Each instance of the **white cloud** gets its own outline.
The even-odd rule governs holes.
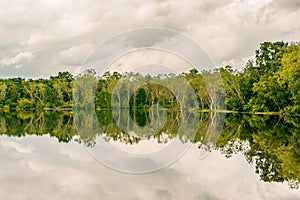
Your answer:
[[[248,61],[252,60],[253,61],[255,60],[255,56],[249,56],[251,57],[246,57],[234,59],[227,60],[222,62],[222,66],[224,66],[228,65],[234,68],[240,69],[241,67],[245,67]]]
[[[127,70],[131,71],[138,67],[142,67],[138,70],[145,70],[140,72],[144,74],[150,73],[155,74],[159,74],[162,66],[170,67],[170,72],[180,72],[181,70],[186,71],[191,68],[191,64],[182,58],[181,58],[174,54],[162,50],[144,49],[145,50],[136,51],[123,55],[115,60],[110,65],[108,69],[110,71],[118,71],[124,74]],[[152,66],[152,69],[148,68]]]
[[[19,64],[15,66],[15,69],[18,69],[23,67],[23,65],[21,64]]]
[[[52,35],[49,35],[45,33],[37,33],[32,35],[31,35],[27,42],[28,45],[32,45],[39,44],[55,39],[56,38]],[[22,44],[25,45],[27,44]]]
[[[16,56],[8,58],[2,58],[4,59],[0,60],[0,64],[3,66],[13,65],[18,63],[30,60],[35,56],[30,52],[21,52],[16,55]]]
[[[4,58],[0,60],[0,65],[5,66],[14,65],[19,63],[24,62],[31,60],[34,56],[31,52],[21,52],[16,55],[16,56],[8,58]]]

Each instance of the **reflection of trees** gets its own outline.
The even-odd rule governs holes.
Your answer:
[[[231,115],[225,119],[225,127],[222,132],[221,136],[218,141],[216,148],[220,149],[228,158],[234,153],[241,152],[245,155],[248,162],[250,163],[254,163],[256,168],[256,173],[258,173],[263,181],[270,182],[279,182],[288,181],[288,182],[292,188],[299,188],[300,172],[299,166],[300,162],[300,147],[299,143],[300,139],[300,133],[299,124],[295,123],[300,119],[296,117],[283,119],[278,116],[271,116],[263,115],[265,116],[251,115]]]
[[[183,142],[192,142],[197,144],[206,146],[210,149],[215,149],[221,151],[227,158],[236,153],[240,153],[244,154],[248,162],[255,165],[256,171],[260,176],[261,180],[268,182],[280,182],[287,181],[292,188],[298,188],[300,177],[300,117],[295,117],[287,116],[283,118],[279,116],[227,114],[224,126],[218,138],[211,132],[212,126],[219,125],[213,122],[219,117],[223,116],[212,113],[202,113],[200,119],[195,137],[187,132],[181,135],[178,131],[182,119],[186,120],[194,113],[190,112],[180,113],[182,112],[174,110],[166,110],[166,120],[161,130],[153,135],[148,135],[141,138],[140,135],[133,135],[121,130],[113,118],[111,110],[101,110],[96,112],[97,117],[87,119],[85,114],[75,116],[81,118],[85,118],[80,126],[87,129],[93,127],[96,123],[102,128],[102,132],[87,132],[76,141],[89,145],[93,145],[96,138],[100,133],[107,140],[113,140],[122,142],[130,145],[138,143],[143,139],[148,139],[152,138],[160,143],[164,143],[168,142],[174,138],[178,138]],[[57,112],[46,112],[42,113],[22,112],[15,113],[0,113],[0,134],[10,136],[21,137],[27,135],[43,135],[48,134],[52,137],[56,138],[61,142],[68,142],[77,136],[73,115],[71,113]],[[146,125],[150,123],[151,117],[151,112],[145,108],[132,113],[135,124]]]
[[[76,134],[76,132],[73,121],[73,117],[71,113],[55,112],[34,113],[28,112],[27,113],[21,112],[16,113],[0,113],[0,134],[3,135],[19,137],[27,135],[44,135],[48,134],[53,137],[57,138],[59,142],[67,142],[71,141]]]
[[[140,109],[131,114],[133,119],[135,123],[132,124],[125,120],[121,120],[122,126],[120,127],[127,127],[127,131],[121,130],[117,123],[115,121],[112,116],[112,112],[108,110],[102,110],[97,112],[97,116],[99,124],[105,134],[105,138],[108,140],[117,140],[124,143],[129,144],[138,143],[142,139],[149,139],[153,138],[159,142],[157,143],[165,143],[175,138],[179,138],[182,142],[197,142],[199,141],[204,138],[209,127],[209,122],[207,121],[210,116],[206,113],[202,113],[200,121],[195,121],[199,119],[194,117],[195,113],[186,111],[182,112],[175,110],[158,110],[154,109],[152,110]],[[136,127],[134,126],[142,125],[146,126],[151,123],[151,114],[153,119],[157,119],[151,125],[140,133],[130,134]],[[162,112],[162,111],[166,112],[166,120],[164,121],[156,117],[163,116],[160,114],[155,113],[157,112]],[[199,124],[198,131],[195,136],[195,132],[190,130],[195,130],[195,125]],[[156,127],[162,127],[161,129],[156,132]],[[181,125],[182,121],[186,121],[183,127]],[[122,115],[122,111],[120,109],[119,115]],[[154,133],[152,134],[147,134],[147,131]],[[115,119],[119,118],[118,114]],[[179,130],[180,126],[181,126],[181,130]],[[195,139],[200,139],[197,141]]]

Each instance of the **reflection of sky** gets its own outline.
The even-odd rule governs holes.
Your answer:
[[[28,199],[32,200],[39,199],[67,199],[171,199],[291,199],[300,199],[300,191],[294,190],[290,190],[286,184],[266,183],[261,182],[255,173],[254,168],[247,163],[242,155],[237,155],[227,159],[218,152],[212,152],[205,160],[198,160],[199,151],[195,146],[190,148],[183,157],[170,167],[155,173],[136,175],[125,174],[114,171],[95,162],[81,145],[73,142],[67,144],[59,143],[53,138],[43,137],[10,138],[4,137],[0,137],[0,164],[0,199]]]
[[[152,138],[148,139],[150,140],[142,140],[137,143],[131,144],[133,145],[128,145],[123,142],[118,141],[110,140],[110,143],[115,147],[123,151],[136,154],[146,154],[156,152],[168,146],[169,142],[163,143],[159,143],[156,139]]]

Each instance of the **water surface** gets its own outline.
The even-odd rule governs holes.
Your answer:
[[[175,162],[170,166],[156,172],[138,175],[122,173],[111,169],[97,162],[88,152],[86,148],[93,148],[93,138],[82,138],[77,134],[72,113],[62,112],[28,113],[0,113],[0,120],[0,157],[1,161],[0,180],[1,187],[0,194],[0,199],[242,199],[300,199],[300,191],[297,186],[300,179],[300,144],[299,118],[295,117],[285,117],[261,115],[241,115],[227,114],[224,126],[215,144],[208,143],[205,138],[211,119],[211,114],[203,114],[196,137],[186,140],[175,135],[178,124],[178,112],[168,112],[166,124],[162,131],[154,135],[141,138],[130,137],[119,129],[109,111],[100,111],[97,120],[103,129],[102,137],[118,148],[131,152],[140,153],[150,152],[162,148],[174,139],[180,139],[182,143],[189,142],[193,145]],[[149,124],[149,112],[133,113],[135,121],[141,125]],[[203,159],[203,149],[210,153]]]

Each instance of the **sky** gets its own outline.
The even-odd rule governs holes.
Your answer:
[[[300,31],[300,0],[294,0],[188,0],[184,1],[166,0],[154,0],[150,1],[134,0],[129,1],[121,0],[108,1],[90,0],[81,1],[61,0],[39,0],[17,1],[0,0],[0,77],[46,78],[59,72],[67,70],[75,74],[80,70],[81,65],[89,52],[102,42],[113,35],[136,28],[151,27],[160,27],[172,29],[186,35],[191,38],[204,48],[215,64],[217,66],[231,65],[235,68],[242,69],[248,59],[253,58],[255,50],[259,48],[260,43],[266,41],[299,41]]]

